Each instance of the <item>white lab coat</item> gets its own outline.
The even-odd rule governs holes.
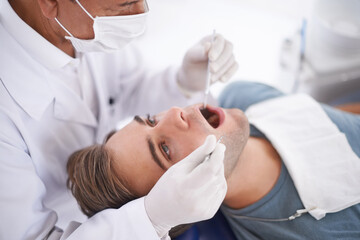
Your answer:
[[[12,9],[7,0],[0,0],[0,239],[43,239],[51,232],[49,239],[155,239],[159,239],[145,211],[143,197],[118,209],[106,210],[88,220],[80,211],[74,198],[66,187],[67,176],[66,171],[67,158],[73,151],[95,143],[101,143],[107,133],[115,127],[116,121],[129,115],[158,112],[172,105],[188,105],[188,101],[178,90],[175,83],[175,69],[169,69],[162,73],[151,77],[145,74],[144,67],[138,54],[130,48],[115,54],[94,53],[82,56],[80,61],[70,57],[52,45],[20,19]],[[85,77],[85,81],[92,81],[96,94],[93,99],[97,106],[95,110],[90,107],[62,81],[61,77],[67,76],[64,69],[73,64],[79,76]],[[114,99],[113,104],[109,104],[109,98]]]

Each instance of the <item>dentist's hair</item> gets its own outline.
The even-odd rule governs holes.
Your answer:
[[[118,177],[109,153],[104,145],[93,145],[75,152],[70,156],[67,165],[68,178],[67,185],[76,199],[82,211],[89,217],[90,217],[102,210],[109,208],[119,208],[128,202],[137,198],[126,186],[124,180]]]

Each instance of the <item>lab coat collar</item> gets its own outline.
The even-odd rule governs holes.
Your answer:
[[[19,47],[19,45],[12,36],[8,34],[0,23],[0,34],[1,38],[0,51],[1,55],[0,74],[0,80],[3,85],[9,94],[20,107],[31,117],[37,120],[39,120],[48,106],[54,100],[54,93],[50,88],[49,83],[50,75],[44,67],[38,67],[40,64],[30,57],[23,48]],[[0,12],[3,10],[0,4]],[[39,78],[39,74],[44,77]]]
[[[88,125],[93,127],[97,125],[97,120],[81,99],[63,86],[61,91],[56,84],[61,85],[52,73],[68,64],[78,64],[79,59],[75,59],[67,55],[46,40],[20,19],[11,7],[7,0],[0,0],[0,35],[4,44],[0,45],[0,51],[2,55],[2,59],[6,59],[7,64],[0,64],[0,83],[2,83],[14,100],[29,116],[36,120],[40,119],[50,104],[54,104],[54,117],[61,120],[66,120]],[[71,108],[64,108],[65,104]],[[71,100],[71,104],[67,103]]]
[[[43,76],[41,79],[36,72],[23,68],[22,71],[23,71],[22,75],[28,78],[20,79],[12,76],[11,72],[4,71],[4,66],[0,65],[0,71],[1,73],[0,80],[14,100],[31,117],[36,120],[40,120],[46,110],[50,104],[54,104],[54,117],[61,120],[70,121],[87,125],[93,127],[97,127],[97,120],[91,111],[81,99],[74,93],[66,88],[66,86],[51,74],[42,71]]]
[[[21,84],[14,78],[10,76],[5,75],[2,73],[0,77],[1,82],[17,104],[31,117],[36,120],[39,120],[42,116],[44,112],[49,105],[54,99],[54,94],[46,83],[40,82],[40,79],[34,79],[31,81],[27,81],[27,79],[22,79],[24,80]],[[30,93],[33,96],[37,96],[31,98]],[[37,86],[42,85],[42,88]],[[46,89],[47,91],[43,90]]]
[[[0,0],[0,17],[1,23],[4,27],[23,48],[31,56],[42,65],[46,67],[51,70],[57,69],[62,67],[69,63],[69,62],[74,59],[56,47],[48,41],[28,25],[18,16],[11,6],[7,0]]]
[[[81,99],[74,93],[68,89],[66,87],[62,82],[57,79],[48,71],[41,71],[41,78],[39,78],[39,73],[34,68],[30,69],[20,66],[22,73],[23,79],[19,78],[20,74],[15,76],[11,71],[6,71],[4,64],[0,65],[0,80],[14,100],[29,116],[36,120],[40,120],[46,110],[50,104],[54,104],[54,117],[61,120],[70,121],[87,125],[93,127],[97,127],[97,120],[91,111]],[[31,60],[25,57],[24,62]],[[8,52],[4,52],[5,56],[8,54]],[[11,58],[8,59],[12,62]]]

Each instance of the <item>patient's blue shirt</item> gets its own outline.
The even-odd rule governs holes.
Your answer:
[[[233,216],[249,216],[258,218],[277,219],[286,218],[294,214],[296,210],[304,208],[293,182],[284,164],[282,164],[281,173],[277,182],[273,189],[264,197],[255,203],[245,208],[239,209],[232,209],[222,205],[221,209],[238,239],[322,239],[326,240],[333,239],[360,239],[360,204],[355,205],[342,211],[335,213],[328,213],[323,219],[319,220],[314,219],[311,215],[305,214],[291,221],[277,222],[269,222],[237,218]],[[226,108],[238,108],[244,111],[251,105],[265,100],[283,95],[284,94],[275,89],[262,84],[241,82],[229,86],[223,93],[220,98],[220,104]],[[360,157],[360,116],[352,114],[345,113],[324,105],[323,108],[330,118],[346,136],[354,152]],[[253,136],[266,138],[262,133],[253,126],[250,126],[250,135]]]

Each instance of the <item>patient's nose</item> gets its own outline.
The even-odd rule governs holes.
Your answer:
[[[168,111],[163,117],[163,121],[160,121],[161,124],[161,122],[167,127],[174,127],[182,129],[186,129],[188,126],[188,125],[185,113],[181,108],[177,107],[173,107],[168,110]]]

